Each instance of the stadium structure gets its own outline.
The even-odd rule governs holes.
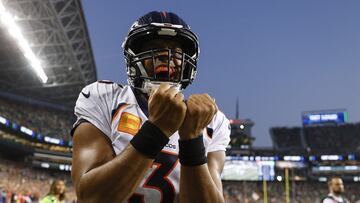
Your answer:
[[[0,50],[0,77],[0,91],[24,96],[68,107],[73,107],[79,92],[86,85],[96,80],[96,70],[89,37],[80,1],[74,0],[2,0],[3,7],[0,40],[1,45]],[[42,68],[46,78],[38,77],[34,69],[38,66]]]
[[[71,169],[71,148],[72,144],[69,134],[74,117],[72,111],[79,93],[83,87],[97,80],[95,63],[81,1],[77,0],[0,0],[0,141],[0,172],[8,178],[2,178],[0,185],[2,191],[0,202],[6,199],[10,202],[18,201],[25,196],[29,196],[35,201],[49,191],[49,180],[60,178],[67,180],[68,192],[68,202],[73,202],[76,198],[72,188],[69,173]],[[16,186],[20,181],[20,186]]]
[[[248,142],[232,144],[231,142],[228,150],[222,177],[228,202],[321,202],[321,198],[328,193],[327,182],[332,176],[341,177],[345,183],[345,196],[353,202],[359,201],[360,181],[360,123],[348,123],[348,112],[344,109],[329,110],[307,111],[302,113],[301,117],[303,121],[301,125],[292,127],[273,127],[269,130],[274,147],[268,148],[262,148],[250,146],[247,150],[243,148]],[[233,120],[232,125],[231,137],[235,137],[246,132],[246,127],[240,128],[236,126],[246,124],[241,120]],[[248,130],[253,125],[248,125]]]
[[[72,150],[72,142],[69,134],[74,118],[72,111],[79,93],[83,87],[97,80],[95,63],[85,18],[80,0],[0,0],[0,175],[0,202],[36,202],[48,192],[50,181],[57,179],[65,180],[67,187],[67,202],[76,202],[76,196],[70,178]],[[330,176],[341,176],[345,182],[345,195],[353,202],[360,200],[360,142],[358,137],[360,133],[360,124],[348,122],[346,110],[341,109],[329,111],[314,111],[302,112],[303,125],[294,127],[273,127],[270,132],[274,148],[257,148],[252,145],[255,138],[251,135],[251,129],[256,123],[249,119],[239,119],[237,114],[236,119],[231,119],[231,139],[222,175],[225,201],[229,203],[241,202],[308,203],[319,202],[321,197],[328,193],[326,181]]]

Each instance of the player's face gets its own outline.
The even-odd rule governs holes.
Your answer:
[[[332,178],[331,184],[331,188],[333,193],[337,195],[341,195],[344,191],[344,185],[342,179],[338,178],[334,178],[333,180]]]
[[[162,39],[156,39],[145,43],[142,48],[141,52],[149,51],[148,58],[144,60],[143,64],[149,77],[154,77],[155,75],[156,80],[161,81],[167,81],[169,80],[174,81],[178,81],[181,75],[182,59],[183,52],[181,48],[180,44],[174,41]],[[152,53],[151,50],[159,50]]]

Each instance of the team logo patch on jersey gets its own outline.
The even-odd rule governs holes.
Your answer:
[[[138,117],[132,114],[127,112],[123,112],[121,115],[118,126],[117,130],[123,132],[128,133],[132,135],[135,135],[138,131],[140,128],[141,123],[141,119]]]

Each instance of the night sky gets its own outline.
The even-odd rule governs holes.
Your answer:
[[[255,146],[272,146],[269,129],[275,126],[301,126],[301,111],[346,108],[349,113],[349,122],[360,122],[360,116],[360,10],[360,1],[320,0],[304,0],[298,1],[278,0],[196,1],[192,0],[170,1],[128,0],[124,1],[114,0],[99,1],[95,0],[83,0],[82,2],[97,68],[98,79],[106,79],[126,85],[125,65],[121,45],[132,23],[143,14],[154,10],[175,12],[185,20],[199,37],[201,51],[198,66],[198,74],[194,83],[186,89],[185,95],[196,93],[207,93],[214,97],[220,109],[230,118],[235,118],[236,100],[239,99],[239,115],[241,119],[249,118],[255,122],[252,133],[256,139]]]

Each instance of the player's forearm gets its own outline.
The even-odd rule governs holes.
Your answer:
[[[80,201],[89,202],[121,202],[129,198],[136,188],[153,162],[153,159],[148,158],[138,152],[129,144],[125,150],[111,161],[104,164],[89,171],[82,176],[77,188]]]
[[[193,202],[214,203],[223,203],[224,201],[223,195],[221,191],[217,187],[210,174],[207,164],[204,164],[200,166],[191,167],[185,166],[181,166],[180,187],[180,202],[183,203]]]

